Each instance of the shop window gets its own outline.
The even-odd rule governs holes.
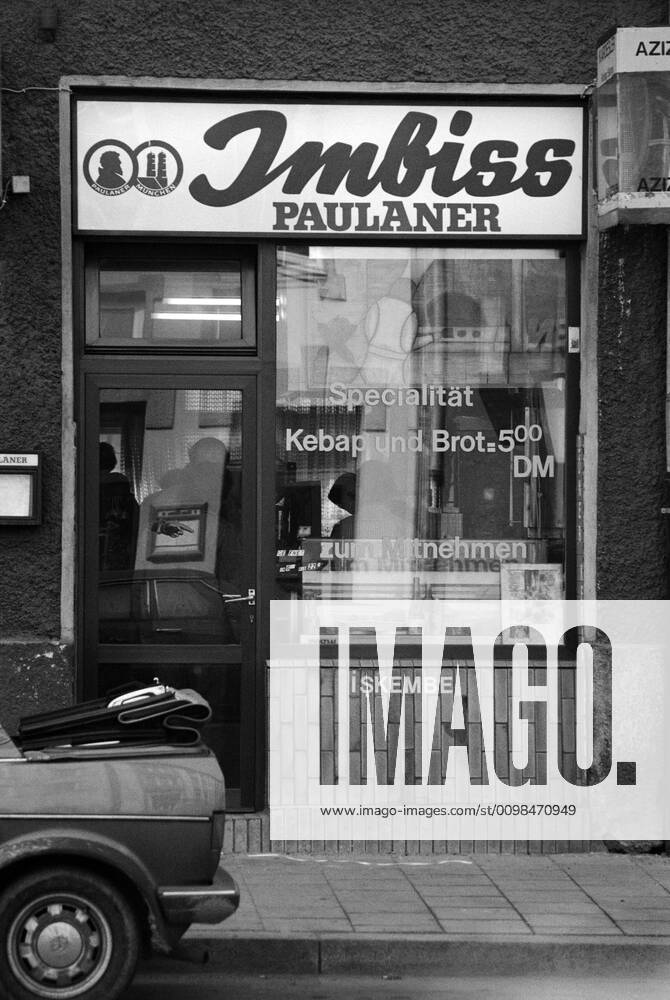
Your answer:
[[[255,343],[253,272],[245,256],[212,258],[197,254],[181,254],[163,258],[159,252],[143,259],[137,250],[128,253],[121,248],[110,248],[102,252],[90,251],[87,263],[87,297],[86,342],[88,347],[134,349],[251,350]]]
[[[565,596],[566,506],[566,281],[564,256],[552,250],[408,249],[310,247],[280,249],[278,259],[276,570],[278,596],[317,598],[559,598]]]

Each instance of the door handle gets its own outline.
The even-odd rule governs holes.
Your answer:
[[[221,596],[226,604],[246,601],[250,607],[254,607],[256,602],[255,603],[256,592],[254,588],[249,588],[246,595],[236,594],[222,594]]]

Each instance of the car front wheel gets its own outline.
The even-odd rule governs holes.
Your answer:
[[[25,874],[4,888],[0,898],[0,994],[12,1000],[74,1000],[114,1000],[124,992],[134,973],[139,951],[139,931],[136,917],[126,898],[109,882],[92,872],[68,866],[58,866]]]

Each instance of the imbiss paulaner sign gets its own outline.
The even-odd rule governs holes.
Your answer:
[[[81,232],[216,233],[390,237],[407,234],[421,238],[444,234],[456,237],[574,237],[582,234],[584,116],[580,105],[410,104],[321,103],[303,104],[136,100],[80,100],[76,106],[76,229]]]

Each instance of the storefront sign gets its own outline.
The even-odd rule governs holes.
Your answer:
[[[440,105],[227,103],[81,100],[76,110],[76,228],[85,232],[205,232],[287,236],[313,234],[394,237],[401,233],[426,238],[442,234],[464,237],[501,236],[574,237],[582,234],[583,111],[580,106]]]
[[[670,836],[670,813],[666,791],[668,754],[666,665],[670,628],[665,602],[568,602],[549,599],[546,589],[531,600],[489,601],[359,601],[272,602],[270,690],[270,834],[273,839],[308,840],[660,840]]]
[[[599,224],[603,229],[621,223],[666,224],[670,223],[670,160],[668,152],[668,110],[670,95],[670,40],[667,29],[660,27],[621,28],[598,48],[597,107],[597,179]]]
[[[632,27],[620,28],[598,48],[597,57],[598,63],[597,86],[601,86],[612,76],[617,73],[629,73],[670,72],[670,32],[666,26],[655,26],[651,27]]]

